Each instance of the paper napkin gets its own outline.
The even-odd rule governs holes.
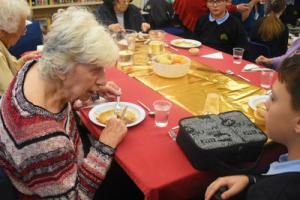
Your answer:
[[[216,52],[218,53],[214,53],[201,56],[205,58],[219,59],[223,59],[223,54],[220,52]]]

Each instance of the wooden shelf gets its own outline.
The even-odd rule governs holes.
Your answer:
[[[31,6],[32,10],[47,9],[52,9],[65,7],[74,6],[96,6],[102,3],[103,2],[98,1],[96,2],[89,2],[73,3],[69,3],[59,4],[47,5],[43,5]]]

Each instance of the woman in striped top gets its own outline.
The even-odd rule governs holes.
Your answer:
[[[95,93],[101,93],[106,96],[118,95],[118,86],[106,83],[104,76],[104,67],[115,63],[118,56],[118,49],[108,32],[97,22],[93,14],[82,8],[71,7],[66,10],[55,15],[53,23],[44,45],[42,58],[38,61],[34,60],[26,63],[13,80],[2,99],[0,117],[0,166],[3,168],[17,190],[21,199],[92,199],[97,189],[103,180],[110,166],[115,149],[125,136],[127,131],[126,125],[122,120],[114,118],[110,120],[98,139],[90,149],[89,153],[84,157],[82,144],[72,111],[71,103],[78,99],[85,100]]]

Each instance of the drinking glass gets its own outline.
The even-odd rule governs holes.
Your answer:
[[[155,125],[158,127],[166,127],[168,124],[168,119],[171,107],[172,107],[172,105],[169,101],[163,100],[157,100],[153,102],[153,106],[155,111]]]
[[[240,64],[242,61],[244,50],[243,48],[233,48],[233,63],[238,64]]]
[[[261,71],[260,84],[261,87],[265,89],[270,89],[272,84],[274,73],[274,71],[270,70],[266,70],[268,71]]]
[[[149,33],[149,38],[150,40],[149,45],[148,52],[151,57],[157,55],[164,53],[165,49],[164,47],[165,47],[164,41],[165,35],[166,33],[162,30],[151,30]]]
[[[126,66],[133,65],[133,52],[129,50],[121,50],[123,51],[119,51],[119,55],[118,64],[121,66]]]

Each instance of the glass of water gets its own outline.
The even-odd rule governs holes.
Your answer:
[[[163,100],[157,100],[153,102],[153,106],[155,111],[155,125],[158,127],[166,127],[168,125],[168,121],[170,110],[172,106],[172,105],[169,101]]]
[[[165,44],[164,41],[166,33],[162,30],[151,30],[149,33],[149,38],[150,40],[149,45],[148,52],[151,57],[156,55],[160,55],[160,54],[164,53],[165,48]]]
[[[233,48],[233,63],[238,64],[240,64],[242,61],[244,50],[243,48]]]

